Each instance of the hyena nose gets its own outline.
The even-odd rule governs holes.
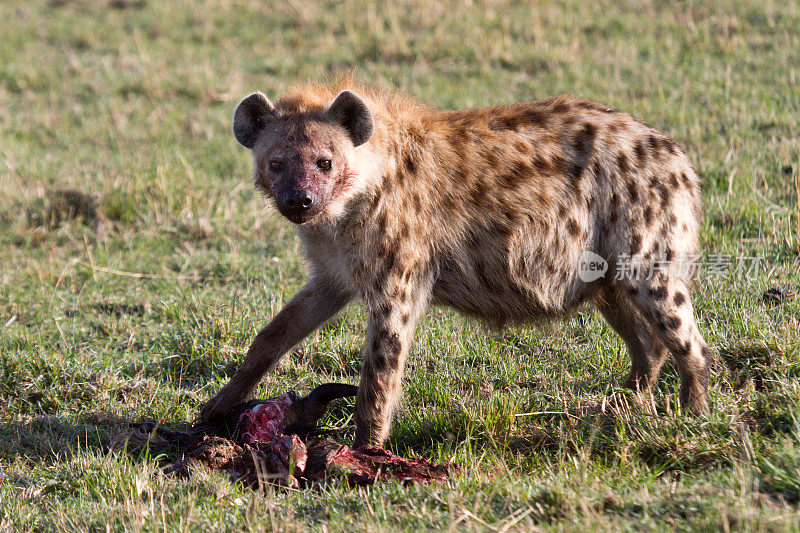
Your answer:
[[[288,210],[299,214],[311,208],[314,203],[314,196],[308,190],[298,190],[286,193],[283,199],[283,203]]]

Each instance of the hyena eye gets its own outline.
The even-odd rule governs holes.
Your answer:
[[[273,160],[269,162],[269,169],[276,172],[282,170],[285,164],[281,161],[275,160]]]
[[[331,160],[329,159],[319,159],[316,163],[318,168],[322,170],[330,170],[331,168]]]

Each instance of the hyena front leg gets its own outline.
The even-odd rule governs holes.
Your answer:
[[[231,408],[240,403],[250,394],[262,377],[288,350],[301,341],[344,307],[351,300],[352,295],[322,277],[315,277],[281,310],[267,326],[260,331],[252,343],[243,362],[228,384],[206,403],[201,412],[201,419],[208,421],[224,416]]]
[[[642,281],[630,288],[632,300],[642,314],[649,322],[654,335],[661,340],[674,356],[681,380],[681,389],[680,396],[682,404],[687,406],[695,414],[702,414],[708,411],[708,384],[713,354],[700,333],[695,320],[690,295],[686,281],[676,277],[666,279],[658,278]]]
[[[409,351],[417,321],[427,308],[430,299],[431,283],[427,280],[414,279],[404,282],[399,280],[391,291],[391,297],[384,294],[371,295],[366,299],[369,315],[363,366],[355,407],[356,433],[354,447],[372,446],[380,447],[389,434],[392,413],[398,398],[404,366]]]

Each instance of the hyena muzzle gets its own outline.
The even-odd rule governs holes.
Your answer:
[[[247,397],[264,374],[286,352],[356,298],[362,299],[369,315],[362,372],[356,404],[356,446],[379,445],[386,439],[415,325],[430,304],[442,304],[499,325],[562,316],[584,302],[591,302],[626,343],[633,364],[624,386],[639,392],[649,392],[670,352],[681,376],[681,400],[694,414],[706,411],[711,353],[695,323],[690,293],[691,271],[685,266],[696,253],[701,202],[698,179],[684,151],[671,139],[628,115],[596,103],[565,96],[540,101],[461,111],[437,111],[405,97],[349,85],[295,87],[274,105],[260,92],[242,99],[234,113],[233,128],[236,139],[253,152],[255,186],[273,199],[279,212],[296,225],[312,270],[309,283],[257,334],[240,368],[225,387],[204,406],[202,417],[216,418]]]

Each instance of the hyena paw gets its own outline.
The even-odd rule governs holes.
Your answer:
[[[368,448],[381,448],[388,435],[383,432],[366,430],[357,427],[356,433],[353,445],[353,449]]]
[[[681,404],[688,407],[689,411],[694,415],[700,417],[705,417],[711,412],[708,404],[708,394],[704,391],[694,391],[691,393],[687,393],[686,391],[682,391],[681,398]]]
[[[211,422],[222,418],[235,406],[240,403],[244,398],[239,395],[225,389],[223,389],[209,400],[202,408],[200,417],[203,422]]]

